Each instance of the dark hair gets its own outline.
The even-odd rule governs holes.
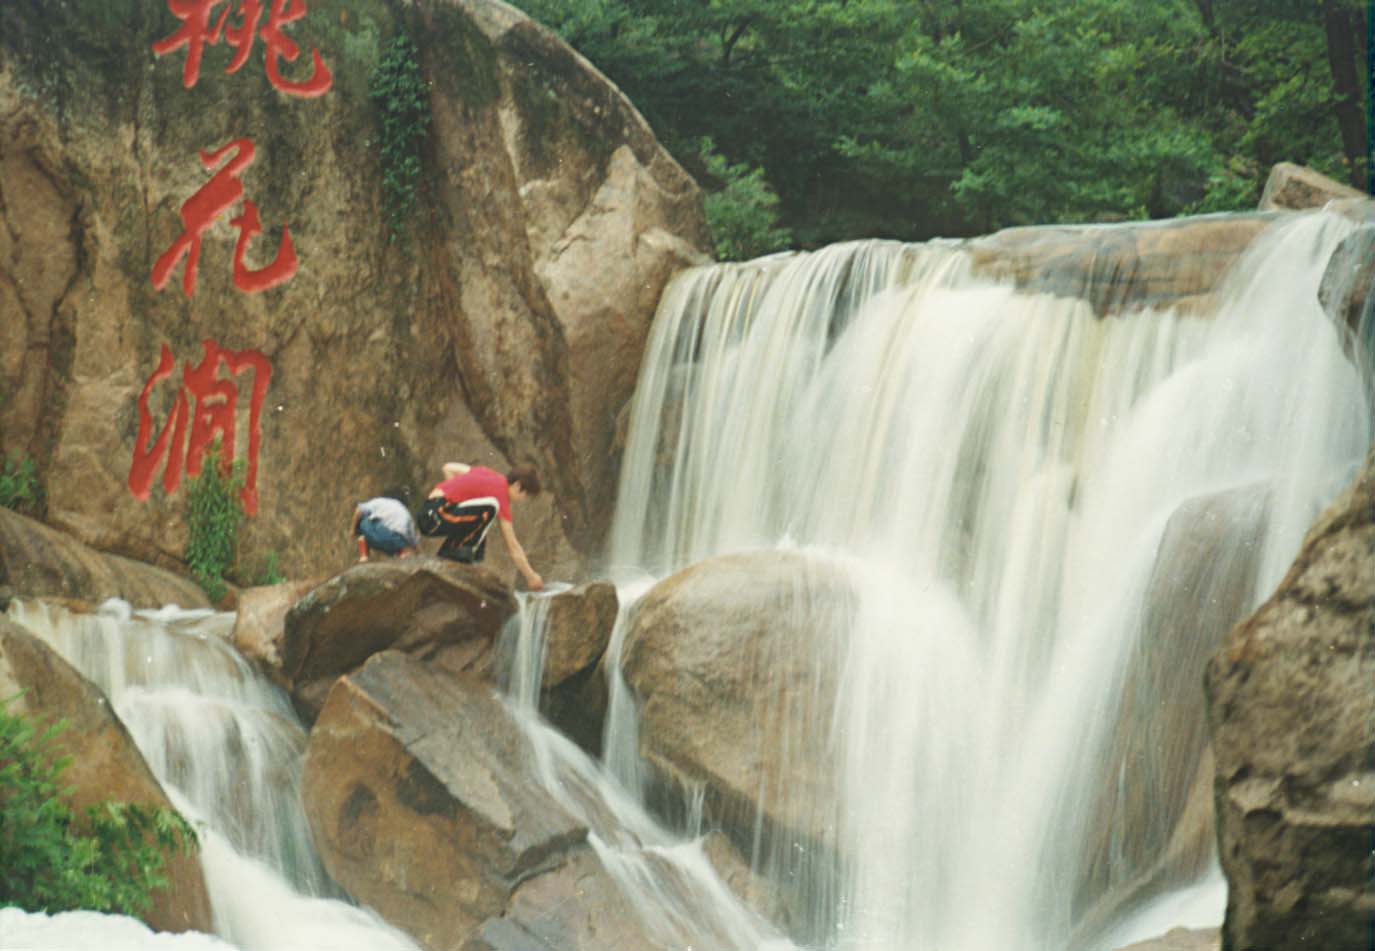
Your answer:
[[[397,501],[405,505],[409,506],[411,493],[409,488],[405,487],[392,487],[384,490],[381,494],[381,497],[389,498]]]
[[[534,466],[529,464],[523,464],[513,467],[507,474],[508,485],[519,483],[525,494],[532,497],[540,495],[542,487],[538,474]]]

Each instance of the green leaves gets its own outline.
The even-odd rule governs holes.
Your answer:
[[[712,233],[718,259],[725,261],[749,259],[788,248],[792,237],[788,230],[778,226],[778,198],[765,179],[763,169],[742,163],[731,164],[716,151],[710,139],[704,139],[699,147],[707,172],[720,184],[717,189],[709,192],[705,200],[705,210]]]
[[[238,497],[244,481],[243,462],[239,461],[226,473],[220,463],[220,445],[217,439],[207,451],[205,464],[201,472],[193,481],[189,490],[187,516],[189,535],[185,554],[188,565],[210,599],[217,603],[227,591],[224,579],[236,562],[239,530],[245,517]]]
[[[424,80],[418,64],[416,47],[405,33],[398,33],[386,47],[380,60],[370,77],[370,96],[380,116],[382,128],[379,144],[383,178],[384,217],[393,241],[408,242],[410,220],[416,209],[422,169],[421,151],[429,133],[429,84]]]
[[[25,457],[16,457],[6,456],[0,469],[0,507],[10,508],[22,514],[37,517],[42,514],[44,503],[44,493],[37,476],[36,467],[32,459]]]
[[[79,816],[63,801],[58,779],[71,760],[55,755],[54,740],[68,725],[62,721],[38,732],[30,718],[9,712],[10,698],[0,701],[0,905],[50,913],[78,909],[136,915],[147,912],[153,891],[167,887],[166,855],[193,850],[198,843],[194,828],[172,809],[102,801]]]
[[[704,185],[713,228],[732,257],[759,239],[733,237],[753,231],[772,247],[768,228],[789,231],[802,247],[855,237],[921,238],[973,234],[1012,224],[1171,216],[1195,211],[1252,208],[1270,163],[1290,159],[1348,179],[1353,159],[1344,153],[1320,5],[1290,0],[1242,0],[1226,4],[1189,0],[1076,0],[1053,4],[1035,0],[711,0],[527,0],[521,5],[562,33],[615,81],[645,114],[662,141]],[[1353,22],[1363,14],[1354,0],[1333,0]],[[709,137],[729,176],[698,147]]]

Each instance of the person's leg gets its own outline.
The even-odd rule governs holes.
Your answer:
[[[464,563],[473,563],[481,560],[485,550],[483,544],[486,533],[498,515],[495,502],[484,498],[442,507],[439,514],[445,523],[446,540],[437,554],[441,557]]]
[[[362,541],[360,545],[360,553],[364,545],[394,556],[407,547],[406,539],[396,532],[390,529],[373,517],[364,517],[360,522],[360,530]]]
[[[357,538],[357,542],[359,554],[358,562],[365,562],[369,560],[369,547],[366,538],[361,533]]]

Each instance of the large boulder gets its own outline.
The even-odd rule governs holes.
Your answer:
[[[308,592],[286,612],[281,650],[280,678],[289,686],[298,710],[309,721],[318,712],[334,680],[362,665],[372,654],[395,649],[453,672],[472,669],[486,673],[500,629],[516,609],[513,593],[490,572],[480,567],[434,558],[412,558],[394,561],[359,564]]]
[[[4,508],[0,508],[0,595],[40,598],[61,598],[98,602],[112,597],[124,599],[136,607],[161,607],[170,603],[189,608],[210,606],[200,587],[192,581],[163,569],[97,551],[66,534]]]
[[[1223,273],[1236,263],[1254,240],[1276,220],[1276,215],[1254,214],[1222,217],[1203,217],[1129,224],[1016,227],[967,242],[975,273],[1015,284],[1019,289],[1084,300],[1098,317],[1148,309],[1174,308],[1185,313],[1206,313],[1214,303],[1213,294]]]
[[[1254,580],[1268,517],[1269,493],[1265,485],[1257,484],[1196,496],[1179,505],[1166,523],[1143,599],[1141,629],[1127,659],[1114,728],[1109,738],[1103,775],[1116,779],[1099,785],[1082,841],[1084,877],[1079,900],[1085,904],[1109,895],[1092,917],[1107,921],[1147,895],[1195,880],[1214,862],[1215,830],[1212,820],[1212,765],[1201,684],[1206,664],[1254,602]]]
[[[309,77],[315,49],[332,74],[332,88],[319,98],[298,98],[272,88],[260,43],[241,70],[226,72],[235,50],[207,43],[195,85],[185,86],[186,48],[158,57],[151,47],[183,25],[166,5],[127,0],[91,5],[18,0],[0,7],[0,388],[0,452],[31,457],[46,487],[49,521],[95,546],[151,562],[178,558],[185,547],[187,478],[163,480],[170,457],[192,463],[188,447],[154,447],[154,479],[141,500],[129,488],[143,392],[168,346],[169,375],[152,385],[146,401],[152,425],[143,448],[169,424],[177,392],[190,393],[189,440],[198,438],[197,399],[215,399],[184,375],[206,354],[202,343],[267,360],[272,375],[258,411],[257,514],[246,526],[241,555],[248,575],[274,551],[298,578],[337,571],[350,549],[343,533],[353,504],[392,484],[428,490],[446,461],[538,464],[550,491],[517,511],[517,527],[534,564],[548,577],[572,577],[599,547],[616,488],[615,417],[629,398],[660,289],[673,271],[704,260],[709,243],[699,190],[620,91],[554,34],[498,0],[321,0],[284,30],[306,55],[281,68],[291,82]],[[239,178],[265,229],[248,244],[246,268],[269,264],[288,226],[299,266],[290,281],[263,292],[240,291],[233,281],[239,200],[203,233],[194,297],[182,293],[183,261],[162,291],[152,285],[153,264],[182,235],[181,209],[212,176],[198,157],[246,136],[256,153]],[[369,83],[393,37],[411,36],[429,96],[418,203],[398,241],[385,226],[383,128]],[[233,376],[222,365],[216,379],[236,394],[237,458],[248,459],[256,370]],[[503,575],[510,565],[498,544],[492,562]]]
[[[1273,166],[1266,182],[1258,208],[1262,211],[1287,210],[1302,210],[1321,207],[1332,201],[1364,197],[1361,192],[1310,168],[1287,162],[1281,162]]]
[[[77,812],[102,801],[115,801],[172,809],[172,805],[129,734],[102,693],[43,642],[8,619],[0,615],[0,698],[9,698],[23,690],[23,695],[8,708],[48,723],[65,720],[68,725],[56,740],[56,750],[72,760],[60,778],[70,804]],[[153,892],[153,905],[143,920],[159,931],[213,931],[213,918],[206,886],[196,855],[178,853],[168,859],[169,888]]]
[[[328,872],[350,893],[431,949],[458,949],[487,919],[504,915],[520,883],[561,866],[586,845],[586,830],[544,791],[531,772],[533,758],[523,734],[499,699],[484,684],[438,672],[403,654],[386,651],[335,684],[310,737],[303,772],[303,797],[315,841]]]
[[[279,686],[289,690],[291,686],[284,673],[282,655],[285,638],[285,623],[288,612],[301,599],[322,583],[318,580],[290,581],[244,589],[238,594],[230,640],[238,652],[252,662],[270,679]]]
[[[835,845],[836,819],[829,811],[836,798],[832,723],[844,640],[854,608],[854,595],[847,576],[832,566],[799,553],[770,552],[727,555],[702,561],[655,585],[633,608],[622,651],[622,671],[638,706],[641,754],[661,778],[684,788],[705,788],[707,811],[747,847],[760,828],[785,851]]]
[[[1208,665],[1206,679],[1208,722],[1216,757],[1215,797],[1220,860],[1230,886],[1222,941],[1224,949],[1363,948],[1375,928],[1375,876],[1370,845],[1375,838],[1375,776],[1371,767],[1371,746],[1375,731],[1375,549],[1375,456],[1373,452],[1353,485],[1316,521],[1279,589],[1252,615],[1238,626]]]

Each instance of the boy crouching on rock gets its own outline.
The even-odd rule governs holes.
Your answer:
[[[359,504],[355,509],[351,530],[357,541],[360,562],[367,562],[372,548],[392,556],[407,557],[418,553],[419,536],[412,516],[404,502],[405,490],[389,489],[382,494]]]

